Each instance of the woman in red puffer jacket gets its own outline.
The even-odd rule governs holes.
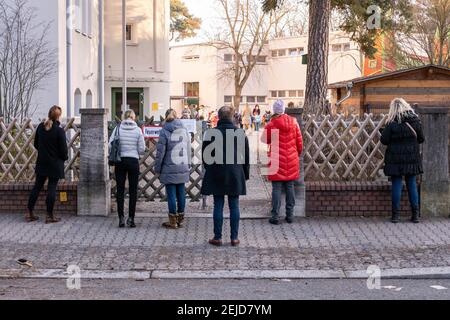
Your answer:
[[[303,150],[303,141],[301,131],[298,123],[296,119],[285,114],[285,106],[283,101],[279,100],[274,103],[273,110],[274,115],[271,121],[266,127],[262,137],[262,142],[269,145],[269,160],[270,158],[268,178],[272,183],[272,217],[270,221],[271,224],[278,225],[281,205],[281,193],[284,188],[286,192],[286,220],[289,224],[293,222],[295,202],[295,181],[299,179],[300,175],[300,164],[299,157]]]

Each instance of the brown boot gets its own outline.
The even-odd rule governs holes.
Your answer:
[[[29,223],[34,222],[39,220],[39,217],[36,216],[32,213],[34,212],[29,211],[28,212],[25,216],[25,221]]]
[[[182,228],[183,226],[184,221],[185,219],[185,215],[183,214],[178,214],[177,218],[177,222],[178,228]]]
[[[48,214],[46,218],[46,219],[45,223],[47,224],[51,224],[58,223],[62,220],[59,218],[54,217],[54,215],[52,215]]]
[[[178,222],[177,224],[178,219],[178,215],[169,214],[169,222],[167,222],[163,223],[163,227],[167,228],[168,229],[178,229]]]

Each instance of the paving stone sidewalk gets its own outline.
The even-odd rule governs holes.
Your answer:
[[[426,220],[417,226],[407,222],[397,225],[390,224],[387,220],[355,218],[299,219],[292,225],[271,226],[264,220],[242,220],[240,236],[242,244],[239,248],[226,247],[216,248],[208,245],[207,240],[212,234],[212,220],[207,218],[188,218],[186,227],[176,232],[160,228],[163,218],[138,218],[138,229],[118,229],[116,218],[99,218],[65,217],[61,224],[47,226],[41,222],[30,224],[23,223],[21,215],[0,215],[0,269],[19,269],[16,259],[25,258],[33,262],[35,269],[64,269],[69,265],[76,264],[84,270],[146,271],[159,270],[175,271],[186,270],[199,271],[232,270],[361,270],[373,264],[386,268],[450,267],[450,219]],[[224,235],[229,235],[227,220]]]

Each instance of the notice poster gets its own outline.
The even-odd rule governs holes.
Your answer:
[[[154,126],[144,126],[142,130],[143,130],[143,134],[145,139],[158,139],[160,134],[160,132],[162,129],[162,127]]]
[[[181,121],[186,129],[187,129],[189,133],[197,134],[197,121],[194,119],[182,119]]]

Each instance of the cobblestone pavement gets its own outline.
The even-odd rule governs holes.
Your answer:
[[[21,215],[0,215],[0,269],[17,269],[16,260],[22,258],[30,259],[36,269],[65,269],[67,265],[76,264],[84,270],[148,271],[155,270],[296,270],[362,270],[375,263],[382,268],[444,267],[450,265],[450,219],[425,220],[422,224],[414,225],[406,222],[398,225],[392,225],[387,220],[358,218],[300,219],[291,225],[272,226],[265,220],[242,220],[240,236],[242,244],[238,249],[227,245],[221,248],[210,247],[206,242],[212,234],[212,219],[198,218],[188,219],[185,228],[176,231],[161,229],[162,218],[138,218],[138,229],[118,229],[114,218],[99,218],[65,217],[61,224],[47,226],[41,222],[30,224],[23,223]],[[229,235],[228,220],[223,235]]]

